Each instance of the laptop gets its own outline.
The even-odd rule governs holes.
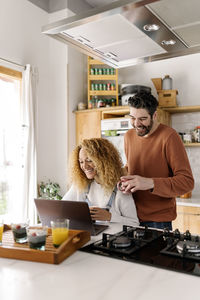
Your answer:
[[[105,225],[96,224],[91,218],[89,207],[87,202],[78,201],[58,200],[38,199],[34,199],[36,207],[40,220],[42,224],[50,227],[50,221],[58,219],[66,218],[70,220],[69,228],[77,230],[84,230],[89,231],[91,235],[97,235],[109,227]]]

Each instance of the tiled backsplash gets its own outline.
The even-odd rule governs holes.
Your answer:
[[[192,113],[182,113],[172,114],[171,117],[172,123],[172,127],[178,132],[183,132],[188,133],[192,130],[197,126],[200,126],[200,112],[194,112]],[[195,181],[195,187],[193,191],[193,194],[200,194],[200,145],[199,143],[199,147],[186,147],[186,151],[188,155],[192,170]]]

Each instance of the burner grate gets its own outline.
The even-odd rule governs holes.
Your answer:
[[[182,259],[188,259],[193,260],[197,262],[200,262],[200,256],[198,256],[193,253],[191,253],[186,250],[180,253],[177,249],[177,244],[179,241],[177,240],[172,243],[173,244],[168,245],[163,249],[159,252],[163,254],[172,256],[181,258]]]
[[[129,255],[139,250],[148,244],[157,239],[162,235],[162,232],[157,231],[149,230],[146,228],[136,228],[129,226],[123,226],[123,231],[120,232],[114,235],[110,234],[105,234],[104,232],[102,240],[98,241],[93,244],[94,249],[100,251],[105,251],[111,253],[116,253],[124,255]]]

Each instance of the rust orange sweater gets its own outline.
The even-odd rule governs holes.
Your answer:
[[[183,194],[192,190],[194,186],[194,180],[186,152],[181,139],[174,129],[162,124],[160,124],[156,130],[148,137],[141,137],[137,135],[134,129],[129,130],[125,135],[124,141],[125,147],[125,151],[127,159],[128,173],[132,175],[138,175],[149,178],[153,178],[154,182],[154,187],[153,191],[138,191],[133,194],[137,210],[138,218],[142,221],[154,221],[161,222],[174,220],[176,217],[176,204],[175,197]]]

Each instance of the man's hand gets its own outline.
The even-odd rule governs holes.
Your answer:
[[[128,176],[123,176],[120,178],[120,182],[118,184],[118,189],[119,189],[125,194],[133,193],[137,191],[138,190],[149,190],[154,188],[154,183],[152,178],[148,178],[142,177],[138,175],[126,175]]]
[[[90,207],[90,212],[92,220],[110,221],[111,219],[111,213],[107,210],[102,208],[96,207]]]

